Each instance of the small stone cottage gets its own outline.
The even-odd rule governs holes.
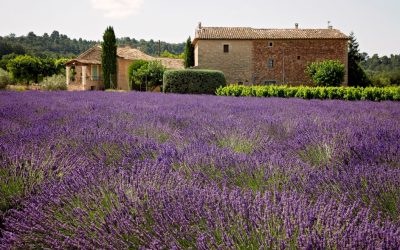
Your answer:
[[[214,69],[223,71],[229,83],[236,83],[249,85],[254,84],[288,84],[293,85],[308,84],[312,81],[305,73],[306,67],[312,62],[330,59],[340,61],[345,65],[346,73],[343,84],[347,85],[348,45],[348,36],[330,26],[326,29],[299,29],[297,23],[293,29],[261,29],[237,27],[202,27],[200,23],[196,31],[193,43],[195,48],[195,68]]]
[[[83,53],[76,58],[66,63],[66,82],[69,90],[101,90],[105,88],[102,81],[102,76],[101,57],[102,49],[100,45],[96,45]],[[173,69],[180,69],[184,68],[183,64],[183,60],[179,59],[159,58],[153,57],[142,52],[140,50],[129,47],[117,47],[117,85],[119,90],[129,90],[129,85],[128,68],[133,61],[138,60],[145,60],[149,61],[156,60],[160,61],[166,68]]]

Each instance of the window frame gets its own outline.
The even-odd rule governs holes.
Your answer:
[[[230,45],[228,44],[223,44],[223,53],[229,53],[230,51]]]
[[[91,67],[91,80],[94,81],[98,81],[100,79],[99,66],[100,65],[95,64],[97,65],[92,64]],[[96,74],[93,73],[95,72]]]
[[[273,58],[269,58],[267,61],[267,68],[269,69],[273,69],[275,65],[274,59]]]

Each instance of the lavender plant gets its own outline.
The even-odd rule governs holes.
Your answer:
[[[396,102],[355,102],[288,99],[257,99],[207,96],[169,95],[147,93],[59,92],[0,92],[0,249],[11,249],[249,249],[399,249],[400,243],[400,104]]]

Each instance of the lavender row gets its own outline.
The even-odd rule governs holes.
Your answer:
[[[356,102],[234,98],[226,97],[166,95],[143,93],[55,93],[33,92],[18,93],[2,92],[0,96],[0,194],[1,246],[8,248],[104,248],[108,249],[141,248],[269,248],[395,248],[400,246],[400,120],[400,104],[392,102]]]

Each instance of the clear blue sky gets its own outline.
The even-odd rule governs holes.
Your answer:
[[[200,21],[206,26],[239,26],[265,28],[292,28],[296,22],[300,24],[300,28],[327,28],[327,21],[331,21],[332,25],[347,34],[354,31],[361,50],[371,55],[376,52],[381,55],[400,54],[400,0],[261,0],[200,0],[196,1],[184,0],[0,0],[0,35],[4,36],[13,33],[17,35],[26,35],[30,30],[40,35],[46,32],[50,34],[54,29],[73,38],[81,37],[85,39],[100,40],[107,25],[112,25],[118,37],[130,36],[139,39],[159,39],[169,42],[183,42],[189,35],[193,36],[196,25]]]

